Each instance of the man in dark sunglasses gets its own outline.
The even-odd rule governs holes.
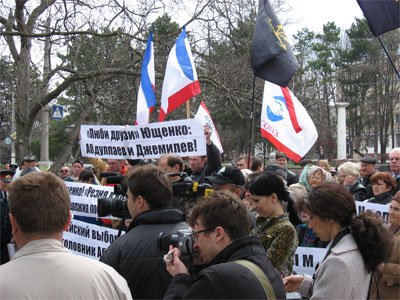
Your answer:
[[[58,176],[63,180],[70,176],[71,175],[71,171],[69,167],[67,166],[63,166],[59,171]]]

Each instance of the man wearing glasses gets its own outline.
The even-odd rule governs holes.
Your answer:
[[[64,166],[60,169],[59,174],[59,179],[60,177],[63,181],[64,180],[71,175],[71,171],[69,167],[68,166]]]
[[[190,275],[187,268],[180,259],[180,251],[170,245],[170,251],[173,255],[173,259],[166,262],[167,271],[174,277],[164,297],[166,299],[247,299],[251,298],[264,299],[273,298],[282,299],[286,297],[282,279],[269,261],[259,238],[249,237],[250,225],[246,209],[237,196],[228,191],[215,191],[212,195],[194,207],[189,219],[189,223],[192,228],[193,250],[198,256],[196,261],[207,266],[194,277]]]

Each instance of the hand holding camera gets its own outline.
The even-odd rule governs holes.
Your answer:
[[[180,260],[181,251],[177,248],[170,245],[169,247],[169,251],[164,257],[164,261],[166,264],[166,268],[169,273],[174,277],[178,274],[189,274],[188,270],[184,263]]]

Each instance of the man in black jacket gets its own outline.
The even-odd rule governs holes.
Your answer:
[[[376,160],[374,157],[367,156],[360,158],[360,182],[366,189],[366,199],[371,199],[374,195],[372,189],[372,185],[370,181],[371,176],[376,172],[375,168]]]
[[[183,212],[169,207],[172,199],[172,189],[171,184],[165,172],[152,165],[146,165],[135,169],[128,175],[128,201],[127,206],[133,219],[126,233],[117,239],[99,260],[111,266],[126,279],[134,299],[158,299],[162,298],[172,278],[166,270],[162,258],[164,254],[158,244],[160,234],[164,233],[168,235],[175,233],[179,230],[190,228],[184,221],[185,220]]]
[[[250,227],[246,209],[237,196],[228,191],[216,191],[200,204],[194,207],[190,217],[189,223],[193,229],[192,237],[194,242],[193,249],[197,253],[196,261],[207,266],[195,276],[190,276],[186,267],[180,259],[180,251],[170,245],[170,251],[173,256],[173,260],[166,260],[167,271],[174,277],[164,297],[166,299],[269,299],[264,289],[265,285],[261,284],[260,277],[265,277],[272,287],[269,291],[273,291],[277,300],[286,298],[282,279],[267,257],[264,249],[259,238],[249,236]],[[238,260],[250,262],[253,267],[259,268],[262,275],[255,275],[251,269],[238,263]]]

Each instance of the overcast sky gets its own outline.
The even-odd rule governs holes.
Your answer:
[[[355,21],[355,17],[359,18],[363,18],[363,14],[356,0],[287,0],[290,4],[293,10],[288,14],[290,19],[299,21],[300,22],[288,25],[284,27],[285,32],[290,36],[297,33],[301,28],[306,27],[315,32],[322,32],[323,25],[330,21],[334,21],[342,30],[350,28],[351,24]]]

